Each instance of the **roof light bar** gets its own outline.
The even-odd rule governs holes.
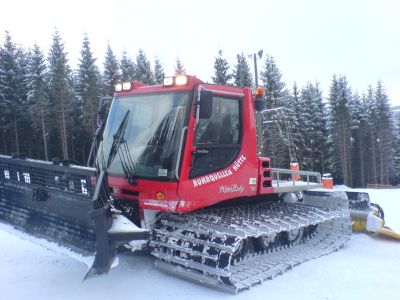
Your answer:
[[[166,86],[172,86],[174,83],[174,78],[172,77],[165,77],[163,81],[163,85]]]
[[[175,86],[173,85],[179,86],[186,85],[188,82],[188,77],[185,75],[176,75],[178,76],[166,77],[165,77],[163,82],[163,86]]]
[[[132,86],[131,82],[125,82],[123,83],[122,84],[122,90],[125,91],[131,90]]]
[[[175,84],[178,85],[186,85],[188,81],[188,80],[187,76],[183,75],[179,75],[175,77]]]
[[[127,91],[131,90],[133,86],[132,83],[133,82],[121,82],[123,83],[119,83],[115,84],[114,89],[115,87],[115,92]]]

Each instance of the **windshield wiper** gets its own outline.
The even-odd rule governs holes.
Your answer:
[[[106,168],[108,169],[113,161],[117,153],[122,140],[127,127],[127,124],[129,119],[130,111],[128,110],[125,114],[116,132],[113,136],[113,141],[108,157]]]
[[[119,155],[122,168],[127,180],[130,185],[136,186],[137,184],[135,180],[135,165],[132,159],[127,142],[126,140],[121,140],[121,145],[122,143],[123,147],[119,149],[118,153]]]
[[[125,114],[121,122],[117,131],[113,136],[113,141],[108,158],[107,165],[107,170],[115,158],[116,154],[118,153],[123,171],[129,184],[133,185],[137,184],[135,180],[135,166],[131,156],[127,142],[124,138],[125,133],[129,119],[130,111],[128,110]],[[121,144],[123,147],[121,148]]]

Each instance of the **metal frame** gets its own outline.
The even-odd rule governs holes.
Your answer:
[[[317,172],[304,171],[285,169],[276,168],[272,168],[272,178],[273,176],[272,186],[275,192],[291,192],[311,189],[318,188],[322,188],[321,174]],[[299,175],[302,180],[296,180],[294,175]],[[290,178],[290,180],[284,179],[283,180],[282,175],[285,175]]]

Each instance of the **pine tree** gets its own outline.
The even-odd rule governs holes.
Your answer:
[[[294,154],[293,150],[295,147],[293,143],[291,129],[296,122],[294,108],[290,104],[290,95],[286,87],[286,85],[281,78],[282,76],[280,71],[277,67],[273,58],[274,57],[267,56],[265,63],[264,69],[261,73],[261,80],[266,90],[266,95],[267,107],[270,111],[267,116],[268,120],[266,130],[264,130],[264,134],[266,153],[267,156],[272,158],[272,165],[275,167],[280,167],[287,168],[290,162],[294,161]]]
[[[11,115],[11,111],[9,109],[9,104],[7,100],[6,99],[5,93],[6,87],[6,80],[5,71],[3,68],[2,58],[3,54],[3,50],[1,46],[0,47],[0,122],[1,138],[1,142],[0,153],[6,154],[8,150],[7,151],[7,146],[6,131],[9,127],[10,125],[9,116]]]
[[[371,153],[369,151],[369,137],[370,131],[368,121],[368,108],[365,99],[365,94],[362,98],[358,94],[354,94],[353,99],[352,135],[351,141],[352,141],[353,182],[353,186],[360,187],[365,187],[369,179],[368,178],[372,168],[370,159]]]
[[[39,156],[48,161],[48,148],[47,144],[48,124],[48,87],[46,79],[46,74],[47,68],[44,56],[41,50],[37,44],[35,44],[29,61],[26,81],[27,87],[27,98],[30,105],[30,117],[32,121],[36,136],[38,136],[38,139],[43,141],[42,155]]]
[[[26,50],[22,48],[18,48],[18,69],[17,67],[19,79],[22,83],[18,92],[22,101],[22,113],[19,114],[19,126],[20,130],[19,134],[21,141],[21,153],[32,157],[33,151],[36,146],[36,142],[34,138],[34,135],[32,123],[29,112],[30,108],[30,105],[27,99],[27,89],[26,82],[28,66],[30,58],[31,52],[30,50]]]
[[[377,154],[377,167],[379,182],[385,185],[389,184],[389,176],[392,171],[393,163],[393,143],[393,120],[388,97],[384,89],[383,85],[381,81],[379,81],[375,90],[375,97],[377,117],[378,122],[376,129],[376,140],[378,144]]]
[[[183,64],[181,62],[179,58],[176,58],[176,63],[174,67],[175,71],[175,74],[178,75],[186,74],[186,71]]]
[[[313,122],[313,128],[315,133],[314,137],[314,141],[315,145],[313,153],[315,170],[319,171],[323,174],[331,169],[329,148],[330,146],[328,124],[329,115],[326,108],[326,104],[323,100],[322,92],[319,87],[319,82],[314,85],[315,94]]]
[[[395,117],[395,136],[393,148],[394,149],[393,154],[393,160],[394,176],[395,176],[394,180],[394,184],[400,184],[400,112],[398,112]]]
[[[289,96],[287,101],[287,107],[289,108],[286,113],[287,113],[289,122],[288,123],[288,128],[290,133],[293,149],[293,156],[290,162],[298,162],[303,169],[303,164],[304,156],[303,151],[304,147],[303,130],[305,127],[303,123],[304,119],[302,113],[302,107],[301,96],[299,93],[296,82],[295,82],[293,86],[292,92]]]
[[[327,124],[328,117],[326,111],[325,103],[323,101],[322,93],[317,82],[315,85],[308,82],[301,92],[301,107],[297,108],[301,112],[299,116],[300,132],[302,143],[301,142],[302,165],[305,169],[312,170],[324,173],[329,169],[329,150]]]
[[[369,86],[367,92],[363,97],[363,101],[366,112],[366,139],[363,146],[366,152],[366,163],[365,168],[371,170],[366,173],[366,183],[378,184],[377,164],[376,149],[378,148],[376,138],[376,129],[378,120],[377,117],[376,104],[376,100],[374,96],[374,91],[372,87],[373,86]]]
[[[5,154],[8,154],[10,147],[8,146],[9,142],[9,136],[10,128],[12,128],[12,118],[11,101],[9,97],[10,92],[8,87],[7,72],[8,68],[6,49],[0,45],[0,128],[2,132],[2,146],[0,150]],[[6,38],[9,34],[6,31]]]
[[[120,61],[121,79],[123,81],[134,81],[136,78],[136,65],[128,55],[126,51],[125,50],[122,54],[122,56]]]
[[[119,64],[116,57],[113,52],[110,45],[108,45],[107,48],[104,65],[103,79],[103,83],[104,91],[105,96],[113,96],[115,84],[121,80],[121,77],[119,68]]]
[[[18,48],[12,40],[10,34],[6,31],[5,41],[0,53],[0,65],[2,81],[2,105],[4,109],[2,112],[2,123],[6,123],[4,130],[7,128],[13,128],[14,140],[13,142],[9,131],[3,133],[3,140],[8,144],[14,144],[15,150],[18,154],[23,150],[30,150],[28,146],[23,147],[20,143],[28,142],[24,138],[29,136],[29,124],[28,107],[26,99],[26,89],[25,85],[26,67],[27,60],[26,53],[20,48]],[[22,128],[27,129],[27,131],[21,130]],[[5,150],[8,150],[5,145]]]
[[[264,70],[260,73],[260,78],[263,83],[263,86],[266,88],[267,94],[266,94],[268,106],[270,108],[285,106],[284,105],[287,100],[288,96],[288,92],[285,84],[282,80],[282,75],[280,71],[277,67],[275,60],[272,56],[267,56],[265,62]]]
[[[50,130],[50,140],[53,141],[49,150],[51,154],[57,156],[57,154],[61,152],[63,159],[69,159],[68,144],[68,137],[69,128],[72,124],[72,116],[71,114],[73,106],[73,89],[71,79],[71,70],[68,64],[67,54],[64,49],[64,45],[57,30],[53,33],[53,42],[49,54],[49,70],[48,74],[50,87],[49,88],[50,104],[52,107],[51,122],[52,126],[52,130]]]
[[[237,54],[237,64],[235,65],[235,69],[233,75],[234,80],[234,84],[239,87],[252,87],[253,85],[253,78],[251,74],[250,68],[245,57],[243,53],[239,54]]]
[[[82,107],[83,104],[76,92],[71,95],[70,101],[71,105],[70,110],[71,110],[69,118],[70,118],[70,125],[68,128],[69,132],[70,156],[72,160],[78,163],[82,164],[86,163],[88,154],[90,148],[93,135],[86,132],[83,117],[84,113]],[[78,82],[76,73],[75,76],[71,76],[69,80],[71,87],[76,91]],[[99,87],[101,84],[99,81]]]
[[[154,75],[152,72],[150,64],[143,50],[139,48],[139,52],[136,58],[136,67],[137,65],[136,79],[141,82],[149,85],[154,84]]]
[[[352,145],[351,140],[352,118],[351,106],[352,97],[352,93],[345,76],[342,76],[337,79],[334,75],[331,86],[329,98],[331,122],[331,132],[333,148],[333,173],[335,178],[338,183],[344,183],[345,185],[352,186],[352,176],[351,151]]]
[[[214,83],[219,84],[225,85],[229,83],[229,82],[232,78],[232,74],[229,73],[229,65],[227,61],[223,56],[223,51],[219,49],[218,54],[219,55],[215,58],[214,67],[214,75],[215,75],[212,79]]]
[[[0,101],[5,99],[5,92],[7,84],[6,81],[6,72],[4,68],[3,58],[4,52],[2,45],[0,45],[0,84]]]
[[[156,84],[163,84],[164,76],[164,69],[161,63],[157,57],[156,56],[154,63],[154,79]]]
[[[88,36],[85,34],[82,47],[80,61],[78,67],[76,87],[76,94],[83,108],[82,113],[84,128],[89,137],[93,136],[97,128],[97,114],[101,91],[100,90],[100,72],[95,63],[96,59],[94,58],[90,48],[90,44]]]

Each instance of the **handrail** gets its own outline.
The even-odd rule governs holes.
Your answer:
[[[293,184],[293,188],[294,187],[300,185],[295,182],[300,183],[300,182],[304,184],[306,182],[309,187],[310,183],[314,183],[321,184],[322,180],[321,179],[321,174],[318,172],[305,171],[295,170],[276,168],[272,168],[272,172],[273,180],[276,180],[277,186],[275,187],[279,188],[280,187],[281,175],[291,175],[291,180]],[[301,181],[294,179],[298,176],[293,175],[297,175],[301,177],[306,177],[306,181]],[[315,178],[315,181],[311,181],[310,178]],[[290,180],[285,180],[285,182],[290,182]]]

